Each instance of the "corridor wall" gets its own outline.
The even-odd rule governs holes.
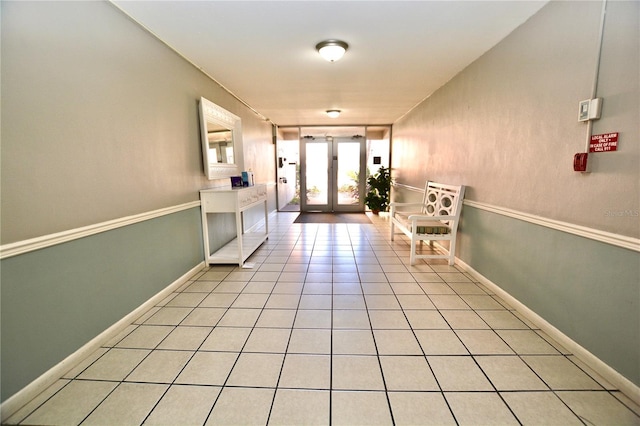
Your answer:
[[[593,134],[620,132],[618,151],[589,155],[593,173],[583,174],[572,170],[573,154],[586,151],[587,125],[577,121],[578,101],[591,98],[596,71],[602,2],[579,1],[575,2],[550,2],[511,34],[393,125],[392,168],[398,185],[396,200],[411,199],[413,188],[423,188],[425,179],[467,185],[458,246],[458,258],[522,303],[638,387],[640,383],[640,224],[640,158],[639,26],[640,6],[639,2],[608,1],[596,96],[603,98],[602,118],[593,124]]]
[[[245,167],[252,167],[260,183],[271,178],[273,151],[271,126],[183,58],[108,2],[8,2],[0,3],[2,44],[1,83],[1,212],[1,398],[3,402],[204,260],[198,190],[221,184],[206,180],[203,173],[198,118],[198,100],[203,96],[243,118]],[[79,237],[38,247],[40,240],[53,241],[70,233]],[[275,196],[271,190],[270,208],[275,209]],[[101,230],[85,232],[86,228]]]

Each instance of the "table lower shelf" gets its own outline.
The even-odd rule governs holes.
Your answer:
[[[208,264],[237,264],[241,266],[248,257],[268,238],[268,234],[264,233],[246,233],[241,235],[242,241],[242,256],[239,252],[238,243],[238,239],[235,238],[217,251],[209,256],[207,260]]]

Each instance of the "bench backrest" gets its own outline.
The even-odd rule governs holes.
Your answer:
[[[459,216],[464,195],[465,185],[449,185],[428,181],[425,187],[422,210],[424,214],[431,216]],[[444,221],[451,227],[453,221]]]

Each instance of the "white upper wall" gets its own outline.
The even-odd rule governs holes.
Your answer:
[[[198,100],[203,96],[243,118],[244,155],[251,158],[244,167],[252,167],[259,182],[272,180],[274,167],[270,124],[263,121],[209,78],[107,2],[2,2],[2,86],[2,138],[1,175],[2,245],[199,200],[199,190],[213,185],[203,174],[198,116]]]

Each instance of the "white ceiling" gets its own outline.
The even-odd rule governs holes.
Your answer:
[[[116,5],[266,118],[278,125],[391,124],[431,94],[538,11],[548,1],[455,1],[216,1],[138,1],[112,0]],[[317,43],[327,39],[339,39],[349,43],[349,49],[341,61],[330,63],[321,58],[314,48]],[[323,112],[328,109],[342,109],[342,116],[332,120]]]

